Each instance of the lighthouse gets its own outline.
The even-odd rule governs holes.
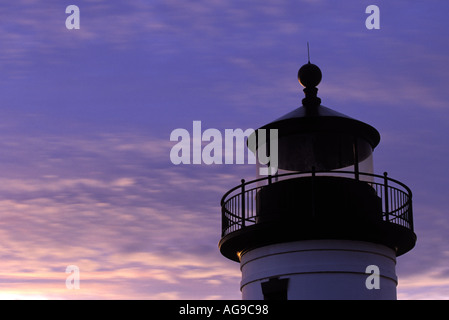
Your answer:
[[[222,231],[219,249],[223,256],[239,263],[242,275],[240,286],[243,299],[258,300],[297,300],[308,299],[331,300],[340,299],[395,300],[397,296],[396,258],[408,252],[415,246],[416,238],[413,227],[412,192],[405,184],[390,177],[387,173],[377,174],[373,172],[373,152],[380,141],[380,134],[374,127],[322,105],[316,88],[322,79],[322,71],[310,61],[299,69],[298,78],[305,94],[301,106],[256,130],[248,141],[258,141],[247,145],[257,157],[270,150],[277,150],[277,168],[271,167],[269,162],[257,161],[258,169],[264,168],[268,175],[259,175],[249,182],[244,180],[226,193],[221,200],[222,220]],[[266,132],[276,132],[276,135],[266,136]]]

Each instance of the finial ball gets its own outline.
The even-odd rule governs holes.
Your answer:
[[[300,68],[298,72],[298,79],[301,85],[306,88],[315,87],[319,84],[322,78],[322,74],[321,71],[318,66],[315,65],[310,63],[307,63]]]

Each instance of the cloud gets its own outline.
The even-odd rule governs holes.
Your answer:
[[[422,273],[406,276],[401,276],[399,281],[398,299],[405,300],[445,300],[449,299],[449,279],[447,275],[447,266],[443,272],[446,273],[443,277],[440,268],[435,268],[431,270],[420,272]]]
[[[0,164],[0,262],[0,280],[4,297],[95,298],[238,298],[239,266],[220,256],[216,247],[220,236],[220,199],[224,192],[256,174],[252,166],[175,166],[170,162],[169,153],[172,143],[167,136],[149,136],[134,128],[135,118],[156,115],[156,130],[163,130],[175,123],[191,123],[193,113],[230,128],[263,125],[300,105],[302,94],[295,77],[297,69],[306,60],[305,41],[312,39],[312,57],[322,68],[324,77],[318,92],[324,104],[336,102],[367,117],[377,113],[367,110],[380,104],[407,119],[410,132],[397,136],[399,122],[386,116],[385,109],[377,112],[379,122],[386,127],[389,120],[392,128],[384,135],[388,151],[400,151],[395,168],[413,181],[418,242],[416,249],[398,261],[401,297],[447,296],[447,259],[444,238],[448,230],[443,208],[447,208],[445,169],[436,159],[446,159],[445,145],[446,69],[442,67],[448,64],[444,39],[423,44],[425,30],[415,33],[403,27],[410,18],[400,20],[394,29],[385,24],[379,36],[364,33],[364,14],[351,5],[323,10],[323,1],[304,1],[293,5],[286,1],[269,1],[257,4],[220,0],[186,3],[175,0],[148,2],[80,1],[81,29],[73,32],[65,29],[65,4],[55,1],[18,0],[0,5],[2,24],[0,65],[4,87],[0,146],[2,153]],[[98,134],[85,132],[111,122],[134,112],[138,115],[128,119],[129,131]],[[66,290],[64,269],[71,263],[81,267],[81,290]],[[78,105],[73,101],[72,110],[60,108],[66,89],[92,109],[80,121]],[[147,105],[149,100],[161,107],[142,114],[136,105]],[[74,122],[81,123],[77,134],[67,134]],[[443,137],[435,140],[436,134],[417,139],[426,132],[421,126]],[[48,65],[57,66],[62,75],[48,72]],[[48,124],[59,124],[59,131],[47,128]],[[147,91],[147,81],[153,85],[153,91]],[[113,120],[105,119],[104,114],[112,115]],[[144,77],[135,76],[143,69]],[[34,71],[37,77],[26,77]],[[133,93],[141,94],[139,101]],[[384,5],[382,14],[389,11]]]
[[[58,136],[46,134],[31,137],[22,135],[3,135],[0,145],[6,151],[0,166],[1,218],[0,222],[1,262],[0,282],[4,285],[3,294],[12,297],[44,297],[54,299],[79,299],[83,298],[118,299],[125,297],[149,299],[166,298],[239,298],[238,286],[240,275],[238,264],[231,262],[220,256],[217,246],[220,235],[220,214],[219,201],[224,192],[238,184],[241,177],[250,177],[255,168],[244,166],[195,166],[191,165],[175,166],[169,161],[170,141],[138,134],[118,133],[96,135]],[[438,206],[427,207],[419,200],[415,207],[418,244],[413,251],[398,260],[398,272],[400,279],[398,290],[400,298],[423,297],[428,290],[441,297],[447,292],[447,256],[442,245],[447,224]],[[79,266],[81,271],[81,289],[77,291],[65,289],[65,267],[73,264]]]
[[[116,134],[91,137],[21,136],[10,137],[7,144],[16,146],[16,151],[22,159],[33,159],[26,174],[21,174],[18,165],[7,162],[16,156],[10,151],[5,162],[17,169],[0,179],[0,189],[4,200],[0,200],[0,240],[3,244],[0,250],[1,265],[0,280],[4,285],[2,292],[9,297],[22,297],[73,298],[122,298],[125,291],[134,298],[173,298],[186,297],[192,286],[197,287],[197,299],[216,295],[217,284],[238,283],[239,271],[237,264],[232,269],[226,260],[219,256],[217,246],[219,234],[220,211],[218,205],[221,189],[214,190],[204,185],[204,176],[189,169],[176,167],[168,163],[169,151],[160,147],[166,145],[165,141],[129,135]],[[81,269],[81,288],[79,292],[65,289],[65,267],[73,264]],[[225,184],[232,180],[232,176],[218,172],[212,177],[209,171],[208,178]],[[80,167],[88,167],[91,171],[84,171],[65,162],[72,161],[73,154],[81,161]],[[52,162],[52,170],[42,173],[41,167],[55,157],[55,153],[62,161]],[[197,203],[198,194],[207,192],[203,203]],[[152,163],[162,168],[152,170]],[[38,157],[30,157],[38,149]],[[6,169],[0,163],[0,172]],[[148,170],[141,164],[147,162]]]

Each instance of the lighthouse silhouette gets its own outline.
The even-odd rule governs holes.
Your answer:
[[[406,185],[397,180],[390,178],[386,172],[380,175],[373,172],[373,151],[380,141],[380,133],[372,126],[321,105],[316,86],[322,81],[322,71],[310,61],[299,69],[298,80],[304,88],[305,97],[300,107],[255,131],[248,141],[258,141],[247,145],[258,158],[268,150],[278,151],[278,168],[272,168],[268,162],[256,161],[259,170],[263,166],[269,174],[250,181],[241,180],[241,184],[228,191],[221,200],[222,216],[222,236],[218,246],[223,257],[240,263],[242,278],[240,285],[243,299],[257,300],[338,299],[374,299],[393,300],[397,298],[396,257],[405,254],[415,246],[416,236],[413,230],[412,192]]]

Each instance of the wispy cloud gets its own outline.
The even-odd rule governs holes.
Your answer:
[[[413,184],[418,242],[414,251],[399,260],[399,297],[447,296],[447,251],[444,245],[448,227],[444,212],[446,207],[447,109],[447,41],[436,31],[445,29],[444,10],[429,11],[435,4],[420,5],[382,4],[382,30],[369,33],[364,27],[364,6],[355,1],[331,6],[325,1],[266,1],[262,3],[222,0],[183,2],[178,0],[118,2],[103,0],[77,0],[81,13],[81,30],[70,31],[65,28],[65,4],[57,0],[46,1],[19,0],[0,4],[0,69],[1,73],[0,174],[0,298],[211,298],[238,298],[239,266],[221,257],[217,249],[220,232],[220,197],[242,179],[255,176],[255,168],[248,166],[175,166],[170,161],[169,131],[180,125],[189,128],[193,120],[202,120],[219,128],[247,128],[264,124],[299,106],[303,95],[296,79],[296,71],[306,60],[306,41],[311,41],[312,61],[322,67],[323,79],[318,91],[323,104],[354,117],[375,115],[382,129],[382,142],[375,164],[397,163],[380,169],[401,171]],[[81,268],[81,290],[66,290],[65,269],[71,263]],[[142,133],[142,126],[149,127],[158,134]]]
[[[169,151],[160,146],[168,145],[163,141],[146,139],[141,137],[107,135],[93,139],[70,139],[45,136],[32,138],[33,143],[40,151],[27,175],[11,174],[0,180],[0,190],[4,199],[0,203],[2,215],[0,233],[2,266],[0,274],[0,281],[4,284],[2,292],[14,296],[26,283],[29,297],[40,295],[50,298],[77,298],[117,298],[122,296],[123,288],[115,290],[116,295],[109,294],[111,286],[130,288],[130,297],[147,298],[176,298],[184,295],[191,289],[187,283],[199,282],[203,288],[195,298],[203,298],[216,294],[217,286],[229,282],[238,284],[239,271],[237,266],[233,269],[229,269],[229,263],[220,257],[216,248],[219,232],[219,191],[209,191],[202,204],[190,201],[185,197],[192,197],[192,189],[199,193],[209,188],[203,184],[203,178],[191,176],[191,170],[170,170]],[[81,273],[81,285],[84,289],[78,293],[65,289],[65,267],[73,264],[79,266]],[[90,173],[65,164],[73,154],[78,156],[83,166],[90,167]],[[39,175],[41,166],[52,162],[52,169],[43,175]],[[33,152],[22,143],[18,153]],[[217,172],[217,181],[227,177],[230,181],[231,177]],[[57,153],[62,161],[50,162]],[[163,169],[151,169],[152,165],[166,167]],[[152,172],[147,176],[142,176],[142,172]],[[143,164],[149,167],[148,171],[142,168]],[[219,294],[222,297],[233,297]]]

